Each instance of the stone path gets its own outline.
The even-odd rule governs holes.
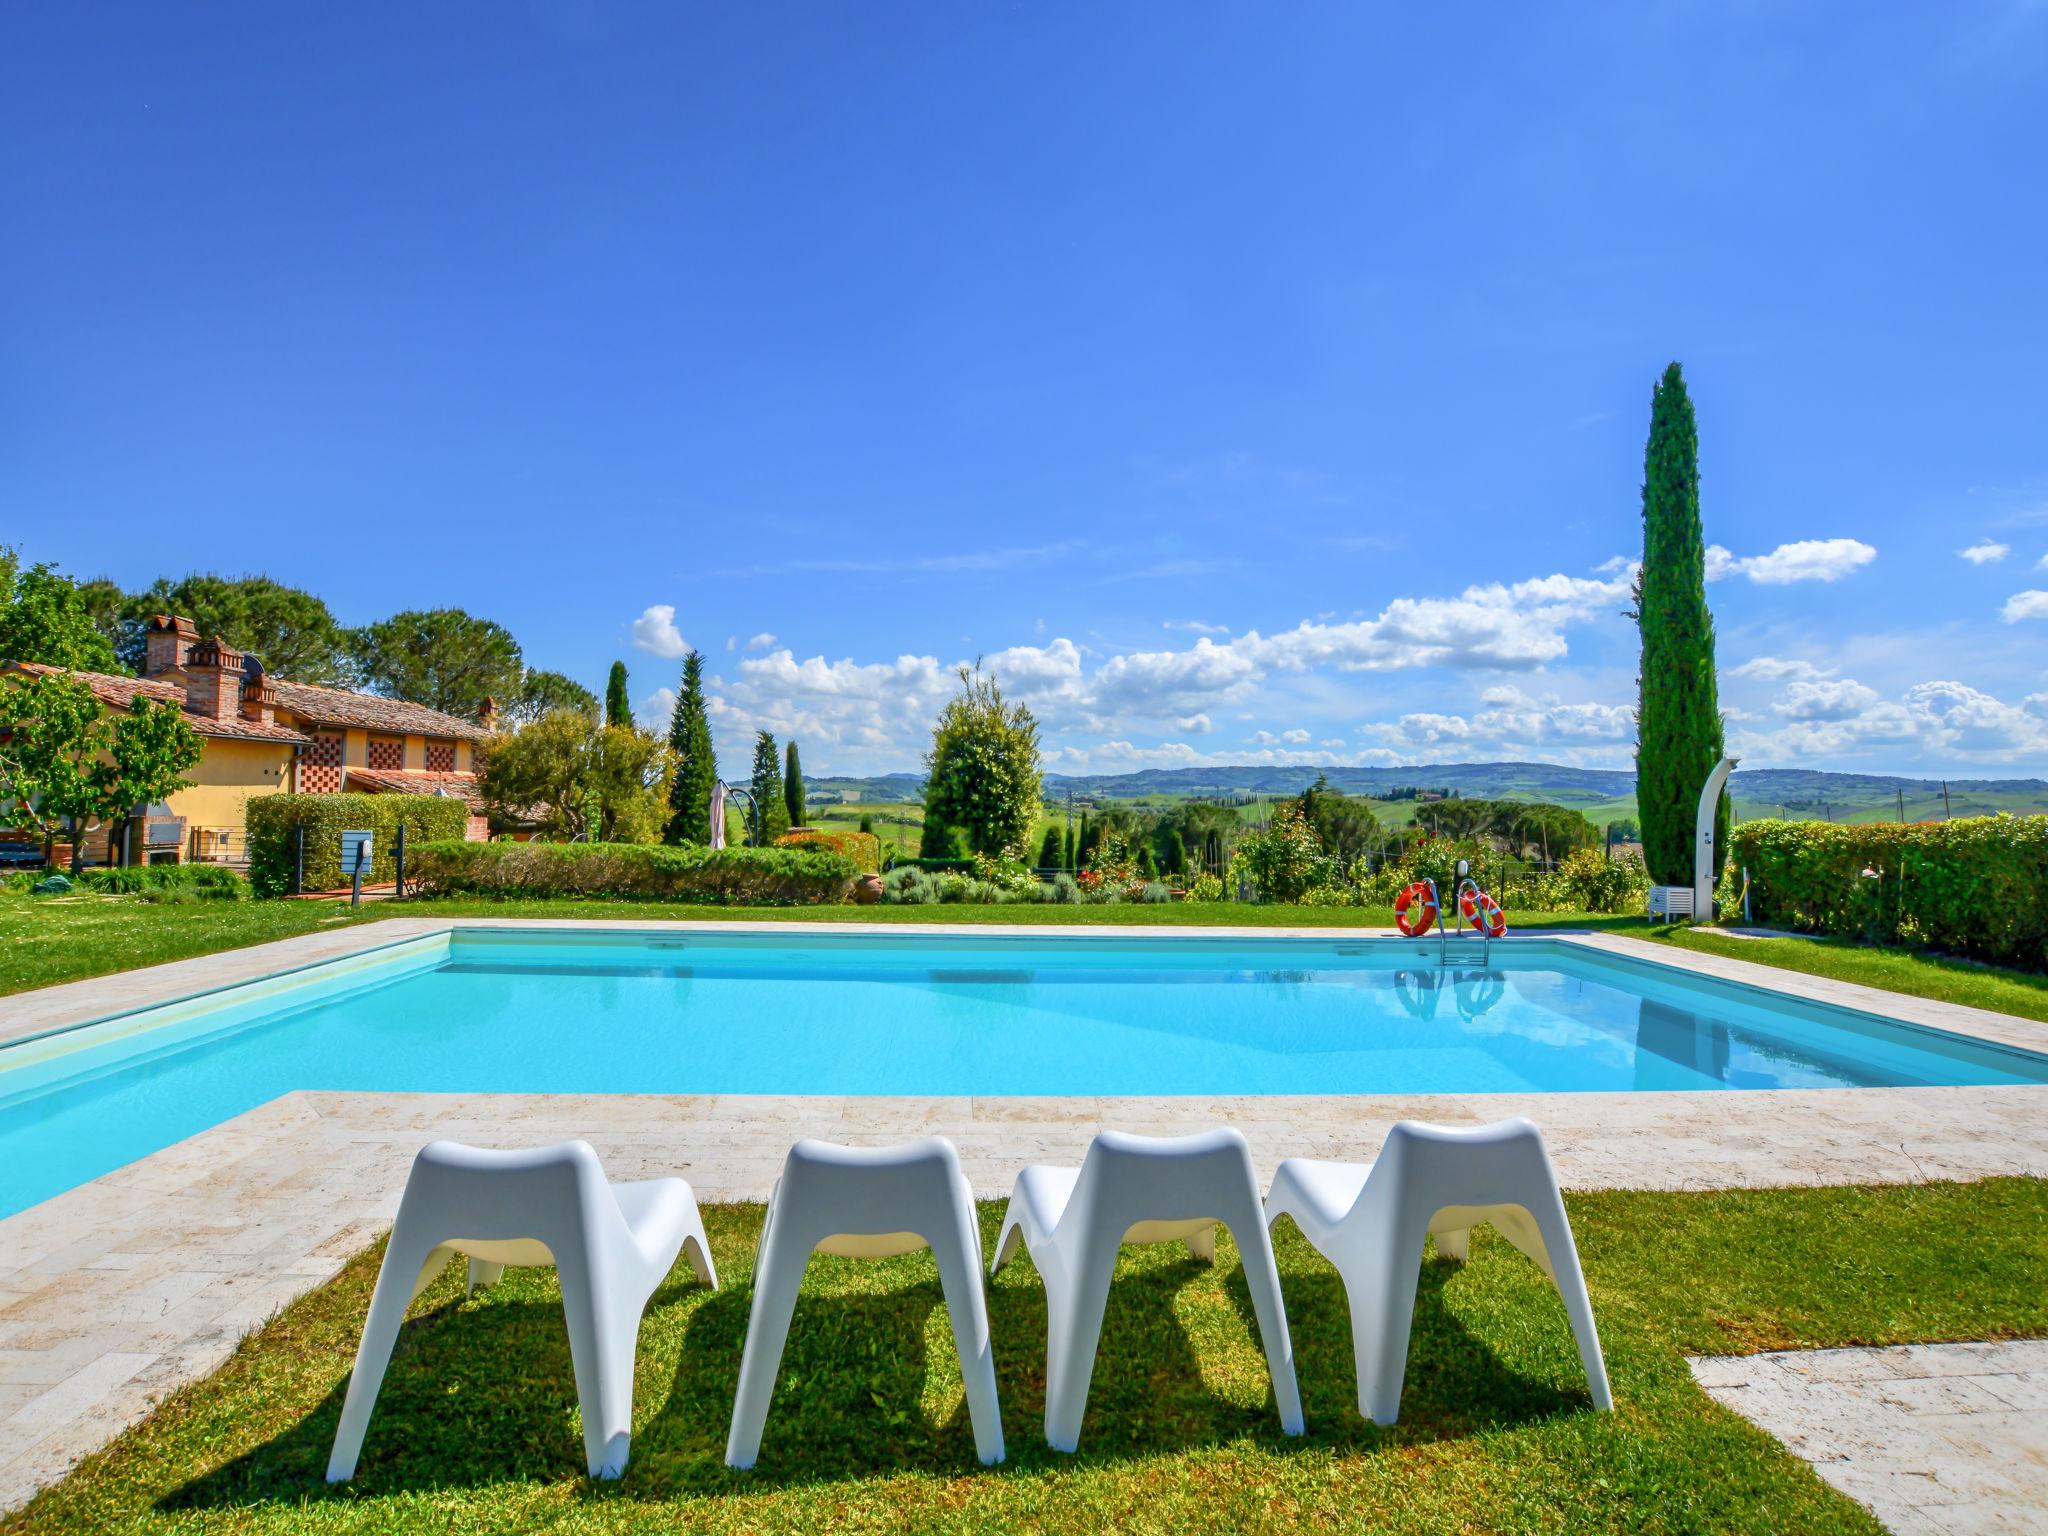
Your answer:
[[[1960,1536],[1964,1533],[2048,1532],[2048,1340],[1779,1352],[1692,1360],[1693,1374],[1710,1395],[1784,1441],[1830,1484],[1868,1507],[1895,1536]]]

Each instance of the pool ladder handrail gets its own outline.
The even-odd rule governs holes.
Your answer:
[[[1439,907],[1440,966],[1448,967],[1451,962],[1450,950],[1453,924],[1458,929],[1458,938],[1464,938],[1467,920],[1461,903],[1468,887],[1477,896],[1482,890],[1469,874],[1459,876],[1449,908]],[[1480,942],[1480,963],[1484,968],[1489,962],[1491,937],[1482,918],[1478,916],[1475,902],[1474,914],[1469,921]],[[1432,896],[1436,886],[1431,881]]]

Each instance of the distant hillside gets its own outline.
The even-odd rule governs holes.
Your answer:
[[[1254,766],[1154,769],[1118,775],[1046,775],[1046,800],[1153,800],[1220,799],[1298,794],[1321,773],[1334,788],[1377,800],[1417,787],[1472,798],[1540,800],[1575,807],[1601,822],[1633,814],[1635,782],[1632,771],[1589,769],[1542,763],[1512,762],[1476,764],[1433,764],[1391,768]],[[2048,812],[2048,779],[1948,780],[1946,804],[1941,780],[1789,769],[1738,770],[1730,781],[1738,815],[1748,819],[1768,815],[1862,821],[1896,818],[1902,807],[1907,820],[2008,812]],[[812,795],[869,803],[913,802],[921,798],[922,775],[901,772],[873,778],[821,778],[808,781]]]

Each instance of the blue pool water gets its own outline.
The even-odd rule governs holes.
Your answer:
[[[26,1206],[293,1090],[1046,1095],[1435,1093],[1813,1088],[2048,1082],[2047,1057],[1545,942],[1495,945],[1487,969],[1440,968],[1434,942],[1044,937],[548,934],[474,930],[400,945],[348,967],[327,967],[0,1050],[0,1215]]]

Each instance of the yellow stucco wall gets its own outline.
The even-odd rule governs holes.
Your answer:
[[[251,797],[280,793],[289,788],[293,749],[288,744],[201,737],[204,748],[200,763],[189,774],[193,785],[172,795],[168,803],[175,814],[186,819],[190,827],[231,827],[239,833],[245,822],[244,807]]]

